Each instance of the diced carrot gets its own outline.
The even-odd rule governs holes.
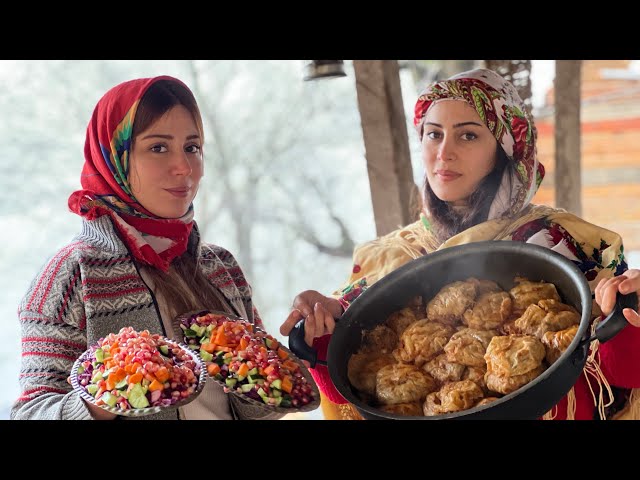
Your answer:
[[[200,348],[205,351],[209,353],[213,353],[215,350],[216,345],[214,343],[206,342],[201,344]]]
[[[117,383],[126,378],[127,373],[124,368],[120,367],[121,368],[118,368],[114,375],[115,375],[114,378],[115,383]]]
[[[282,364],[282,366],[292,372],[296,372],[299,368],[298,364],[293,361],[289,359],[290,360],[285,360]]]
[[[214,342],[218,345],[227,345],[227,338],[224,329],[220,328],[217,333]]]
[[[288,393],[291,393],[293,386],[290,376],[285,376],[282,380],[281,384],[282,390]]]
[[[243,336],[240,340],[239,345],[239,349],[241,350],[245,350],[249,345],[249,340],[248,340],[244,337]]]
[[[143,380],[143,376],[142,373],[136,373],[132,375],[130,375],[128,383],[131,384],[136,384],[142,381]]]
[[[268,366],[264,369],[264,371],[266,375],[270,375],[275,369],[274,365],[272,364]]]
[[[149,387],[148,387],[150,391],[161,390],[164,388],[164,384],[160,382],[156,379],[154,379],[149,385]]]
[[[108,375],[108,381],[115,385],[117,383],[118,383],[126,377],[126,373],[124,369],[123,368],[119,368],[116,372],[113,372]]]
[[[277,350],[278,357],[283,360],[287,359],[289,355],[287,351],[280,347]]]
[[[112,373],[107,380],[106,385],[106,389],[109,391],[115,389],[115,383],[111,379],[111,375],[113,375]]]
[[[238,375],[241,376],[245,377],[247,374],[249,370],[249,368],[247,364],[246,363],[242,363],[239,368],[238,371]]]
[[[161,382],[163,383],[165,382],[170,378],[170,374],[168,370],[165,366],[161,366],[155,373],[156,378]]]
[[[217,374],[221,371],[221,367],[217,364],[215,363],[211,363],[207,365],[207,370],[210,376],[211,374],[212,376]]]

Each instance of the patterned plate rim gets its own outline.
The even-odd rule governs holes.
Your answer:
[[[91,355],[91,349],[87,349],[73,364],[70,380],[74,390],[79,393],[84,400],[92,404],[117,415],[131,417],[139,417],[159,413],[163,411],[175,409],[185,405],[192,401],[200,394],[203,389],[208,377],[205,363],[199,355],[191,350],[184,344],[161,336],[160,339],[168,343],[179,347],[190,355],[200,368],[200,373],[198,376],[198,384],[195,391],[188,397],[168,406],[156,406],[139,409],[130,409],[124,410],[119,408],[106,405],[97,405],[96,400],[92,395],[87,392],[85,388],[78,383],[77,372],[80,365],[85,360]]]
[[[232,394],[241,400],[271,412],[277,412],[285,414],[313,411],[320,407],[320,393],[316,383],[308,369],[300,359],[288,348],[279,341],[280,345],[299,366],[303,376],[312,389],[313,394],[313,398],[311,402],[301,407],[282,407],[266,404],[234,390],[228,390],[227,393]],[[178,316],[175,320],[179,329],[180,320],[184,318],[188,318],[196,314],[200,314],[211,313],[221,315],[233,319],[246,321],[244,318],[218,310],[212,310],[203,309],[192,311]],[[226,383],[213,377],[207,375],[209,379],[215,382],[226,389]],[[260,333],[269,333],[258,327],[255,327]],[[206,362],[202,360],[198,352],[195,352],[205,365],[205,373],[206,371]]]

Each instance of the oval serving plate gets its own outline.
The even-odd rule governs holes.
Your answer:
[[[164,411],[178,408],[187,404],[194,400],[201,392],[208,378],[206,367],[203,361],[197,353],[190,349],[185,345],[169,339],[165,337],[159,337],[166,343],[178,347],[188,354],[195,362],[196,366],[194,370],[196,374],[198,381],[196,389],[190,396],[180,400],[173,404],[165,406],[152,406],[144,408],[140,408],[122,409],[118,407],[112,407],[103,403],[98,405],[95,398],[78,382],[78,369],[85,360],[91,359],[94,352],[91,348],[85,351],[74,363],[70,377],[71,384],[75,391],[77,391],[84,400],[105,410],[120,416],[135,417],[140,417],[159,413]]]
[[[299,406],[289,406],[285,407],[272,405],[251,397],[244,393],[228,387],[225,381],[217,378],[215,376],[207,375],[210,380],[215,382],[224,388],[225,392],[234,395],[239,399],[244,402],[265,410],[269,412],[277,412],[286,414],[311,411],[317,409],[320,405],[320,395],[318,387],[306,366],[290,349],[278,341],[279,347],[288,353],[288,358],[294,361],[299,367],[305,382],[311,389],[311,401],[305,405]],[[210,313],[223,316],[231,320],[247,321],[245,319],[225,312],[214,310],[198,310],[179,315],[175,320],[175,328],[179,328],[183,334],[183,343],[188,346],[190,338],[184,335],[184,329],[180,328],[180,324],[188,324],[191,317],[203,315]],[[254,334],[258,334],[267,335],[267,332],[254,325]],[[199,356],[199,350],[190,350]],[[205,365],[212,363],[202,360]],[[199,345],[197,342],[190,345]]]

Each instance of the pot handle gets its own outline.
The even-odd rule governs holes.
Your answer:
[[[308,345],[305,341],[305,334],[304,319],[301,319],[294,327],[289,334],[288,340],[289,348],[295,355],[301,359],[309,362],[310,368],[314,368],[317,364],[326,366],[327,365],[326,361],[317,360],[317,352],[313,347]]]
[[[616,298],[616,304],[612,312],[602,321],[597,325],[595,332],[588,341],[589,343],[596,339],[603,343],[609,340],[619,333],[624,328],[629,324],[622,312],[624,308],[631,308],[637,311],[638,307],[638,297],[635,292],[625,295],[623,295],[618,292]]]

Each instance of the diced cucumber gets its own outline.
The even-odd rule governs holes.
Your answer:
[[[94,397],[98,389],[99,388],[97,384],[92,383],[88,385],[87,384],[86,390],[87,388],[87,392]]]
[[[281,399],[280,403],[279,404],[280,407],[291,407],[291,399],[289,396],[288,398],[284,397],[280,397]]]
[[[234,387],[237,382],[237,379],[233,378],[227,378],[225,381],[226,385],[229,387]]]
[[[115,387],[116,389],[121,390],[126,389],[128,385],[127,379],[125,378],[116,384]]]
[[[254,384],[244,384],[242,385],[241,386],[241,391],[244,393],[246,393],[254,389]]]
[[[274,350],[277,348],[278,344],[275,340],[271,339],[272,338],[265,337],[264,342],[268,349]]]
[[[194,332],[195,332],[196,336],[202,336],[202,335],[204,331],[204,327],[203,327],[195,323],[191,325],[190,329]]]
[[[257,383],[257,380],[263,380],[264,382],[264,377],[256,373],[255,374],[251,374],[247,375],[247,380],[248,378],[249,383]]]
[[[83,373],[85,371],[85,367],[81,364],[80,364],[77,370],[77,374],[79,375]]]
[[[271,393],[273,397],[280,398],[282,397],[282,392],[279,390],[274,388],[274,389],[271,390]]]
[[[271,382],[271,387],[277,389],[281,390],[282,388],[281,383],[282,385],[282,383],[281,379],[276,379]]]
[[[191,344],[187,346],[192,350],[196,351],[200,350],[200,345],[195,344],[194,346],[194,344]]]
[[[184,330],[184,332],[185,336],[190,337],[196,337],[198,336],[194,330],[190,328],[188,328]]]
[[[199,352],[201,357],[205,362],[209,362],[213,360],[213,356],[212,354],[207,352],[204,349],[203,351],[201,348]]]
[[[253,368],[252,369],[248,371],[248,375],[257,375],[258,373],[258,369],[255,367]]]
[[[257,392],[266,404],[266,400],[264,399],[268,399],[268,396],[266,392],[261,388],[259,388]]]
[[[133,408],[145,408],[149,406],[149,402],[146,396],[146,389],[144,388],[138,383],[133,386],[129,393],[128,401]]]
[[[158,348],[161,353],[166,356],[169,354],[169,347],[166,345],[160,345]]]
[[[98,348],[95,352],[96,361],[100,363],[103,363],[104,359],[104,351],[100,348]]]
[[[109,392],[110,391],[105,391],[100,398],[103,402],[111,407],[115,406],[117,402],[117,397]]]
[[[96,370],[93,374],[91,381],[92,384],[97,384],[103,377],[102,378],[102,373],[100,370]]]

